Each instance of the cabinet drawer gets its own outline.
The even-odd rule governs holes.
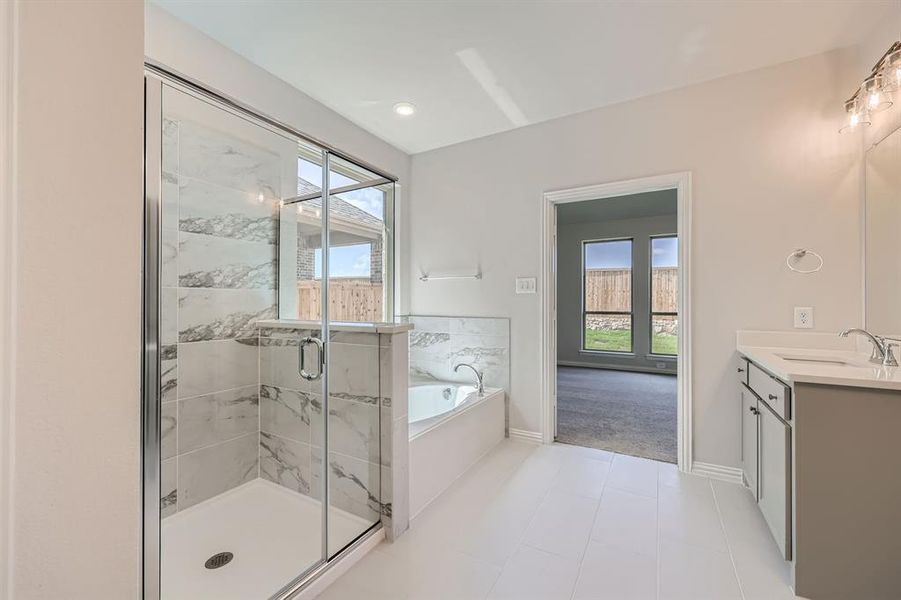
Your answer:
[[[737,379],[739,383],[747,385],[748,383],[748,360],[744,357],[739,355],[734,362],[735,362],[735,370]]]
[[[779,417],[786,420],[791,419],[791,389],[752,363],[748,364],[748,385],[764,402],[768,404]]]

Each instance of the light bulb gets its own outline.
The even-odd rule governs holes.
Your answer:
[[[263,203],[265,199],[263,192],[258,195],[258,201],[259,203]]]
[[[874,91],[869,94],[868,100],[868,104],[871,109],[874,109],[879,106],[880,102],[880,95],[879,91]]]
[[[408,117],[413,115],[416,111],[416,107],[412,103],[406,102],[400,102],[394,105],[394,112],[398,115],[404,117]]]

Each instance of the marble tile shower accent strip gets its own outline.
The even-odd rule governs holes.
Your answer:
[[[178,285],[182,287],[199,288],[256,288],[275,289],[277,265],[275,247],[266,243],[252,242],[181,232],[178,254]]]
[[[259,433],[256,432],[219,444],[178,456],[177,490],[178,500],[178,510],[182,510],[258,477],[259,463]]]
[[[177,344],[162,345],[160,355],[161,384],[161,403],[169,402],[177,399]]]
[[[260,319],[269,318],[276,313],[275,292],[271,290],[236,289],[232,290],[178,288],[178,341],[182,343],[248,337],[255,335],[255,322]]]
[[[178,349],[179,367],[178,392],[180,399],[212,393],[226,389],[232,389],[256,384],[258,379],[257,354],[257,341],[254,337],[234,340],[220,340],[179,344]]]
[[[252,385],[246,387],[180,400],[178,404],[178,449],[180,454],[229,440],[259,430],[259,405],[258,386]]]
[[[263,431],[260,435],[259,451],[260,455],[260,476],[268,480],[305,495],[310,495],[312,487],[311,460],[311,447],[307,444],[279,437]]]
[[[179,196],[179,214],[175,227],[182,232],[200,234],[222,238],[265,243],[274,245],[277,241],[278,222],[277,218],[278,196],[264,196],[264,201],[259,203],[259,193],[250,193],[224,187],[208,182],[181,176],[179,180],[178,192]]]

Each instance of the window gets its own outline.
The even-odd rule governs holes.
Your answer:
[[[650,320],[650,346],[652,354],[677,356],[678,340],[678,238],[674,235],[651,237]]]
[[[583,242],[583,350],[628,353],[633,352],[632,327],[632,239],[627,239]]]
[[[331,156],[329,174],[329,216],[328,283],[329,318],[333,321],[388,321],[393,317],[394,246],[393,239],[394,183],[338,156]],[[317,320],[321,319],[323,295],[322,202],[321,191],[323,170],[321,149],[300,144],[295,180],[297,195],[282,205],[279,234],[279,313],[282,318]]]
[[[329,253],[329,270],[331,278],[371,278],[372,256],[372,244],[355,244],[343,246],[331,246]],[[314,248],[314,279],[321,279],[322,273],[322,252],[320,248]]]

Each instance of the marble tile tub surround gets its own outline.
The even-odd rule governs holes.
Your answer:
[[[408,520],[408,436],[407,421],[408,325],[376,324],[337,325],[330,335],[329,396],[329,446],[328,459],[330,505],[372,522],[381,519],[391,540],[406,531]],[[310,382],[300,377],[297,371],[299,339],[309,335],[320,335],[309,322],[289,321],[264,321],[259,324],[260,383],[260,476],[294,491],[317,499],[321,498],[323,447],[323,406],[320,381]]]
[[[269,136],[249,124],[173,93],[167,100],[163,132],[163,160],[161,260],[162,486],[161,514],[165,517],[259,477],[261,447],[257,320],[275,317],[277,266],[277,206],[284,182],[291,180],[285,164],[288,158],[296,161],[295,148],[277,136]]]
[[[410,335],[410,365],[412,378],[471,383],[473,376],[470,370],[453,371],[453,366],[461,362],[473,364],[483,372],[485,387],[495,387],[509,390],[510,358],[510,318],[505,318],[408,315],[401,317],[402,321],[413,324],[415,328]]]

